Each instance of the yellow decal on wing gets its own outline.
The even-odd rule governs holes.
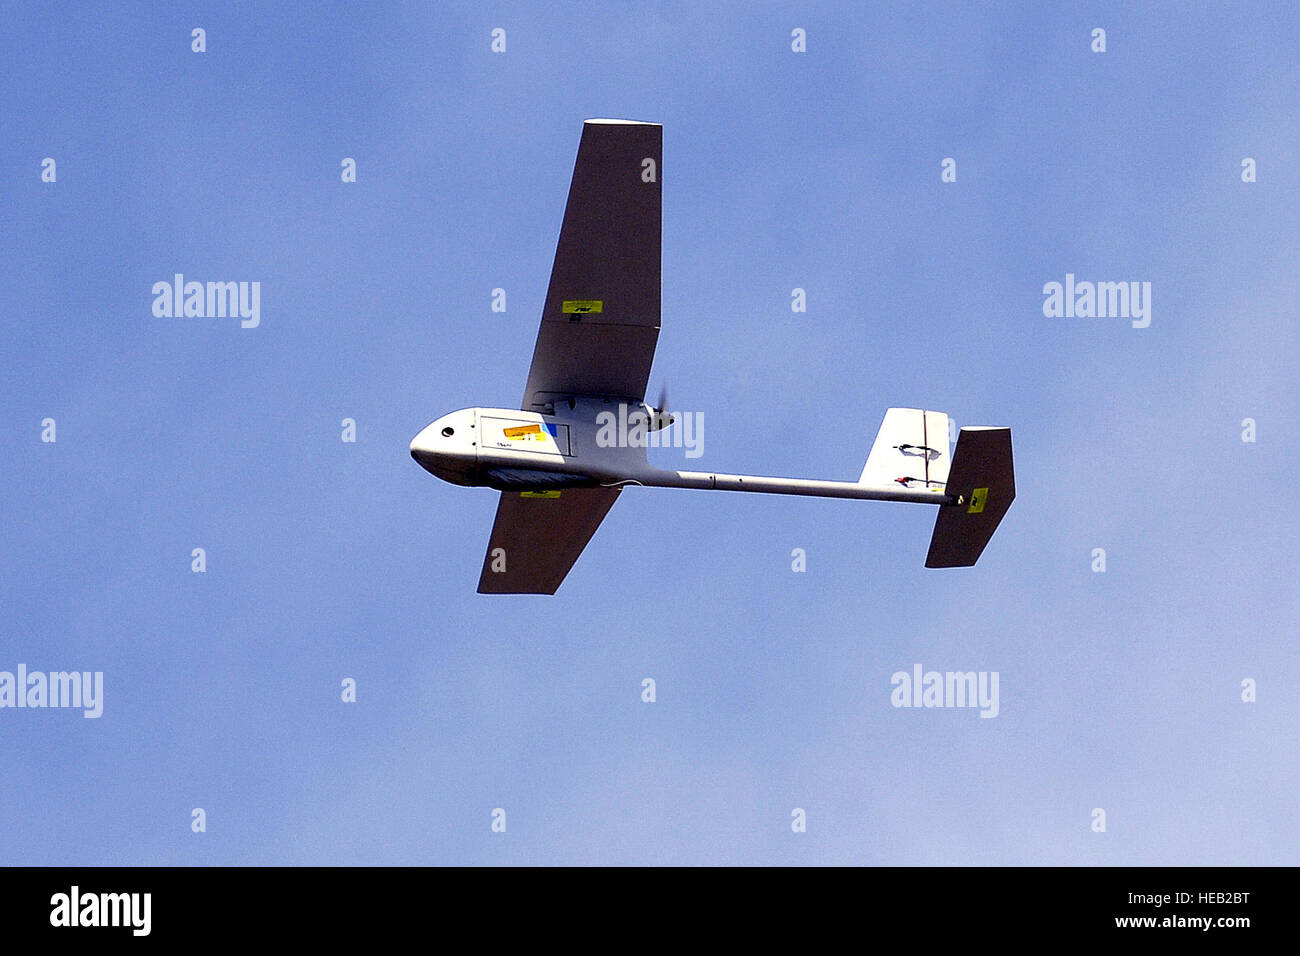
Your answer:
[[[986,487],[982,488],[977,488],[972,491],[968,513],[973,514],[980,514],[984,509],[989,489]]]
[[[557,490],[547,490],[535,492],[527,491],[519,493],[522,498],[534,498],[553,499],[561,497],[561,491]]]
[[[567,314],[579,314],[602,313],[603,309],[603,300],[563,300],[562,313]]]

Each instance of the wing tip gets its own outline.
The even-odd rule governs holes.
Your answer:
[[[525,587],[489,588],[480,583],[476,593],[486,595],[554,595],[558,590],[558,585],[550,588],[536,587],[529,588]]]
[[[640,121],[624,119],[610,118],[593,118],[584,120],[584,124],[601,125],[631,125],[662,126],[662,124],[648,121]]]

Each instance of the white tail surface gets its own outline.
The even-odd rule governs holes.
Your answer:
[[[886,413],[858,483],[873,487],[895,486],[909,488],[943,487],[947,481],[951,460],[949,441],[949,417],[943,412],[904,408],[889,408]]]

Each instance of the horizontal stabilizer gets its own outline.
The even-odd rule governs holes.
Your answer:
[[[927,568],[974,566],[1015,497],[1015,487],[1010,428],[963,428],[960,432],[947,479],[946,494],[960,497],[961,503],[940,506],[926,563]]]

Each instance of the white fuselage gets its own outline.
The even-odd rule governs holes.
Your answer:
[[[613,400],[578,398],[557,402],[552,413],[477,407],[449,413],[427,426],[411,441],[410,454],[420,465],[438,477],[459,485],[485,485],[501,490],[523,491],[573,487],[640,485],[946,504],[954,501],[941,487],[915,488],[864,485],[860,483],[656,469],[648,464],[644,445],[607,440],[610,430],[601,426],[601,412],[618,414],[619,404]]]

